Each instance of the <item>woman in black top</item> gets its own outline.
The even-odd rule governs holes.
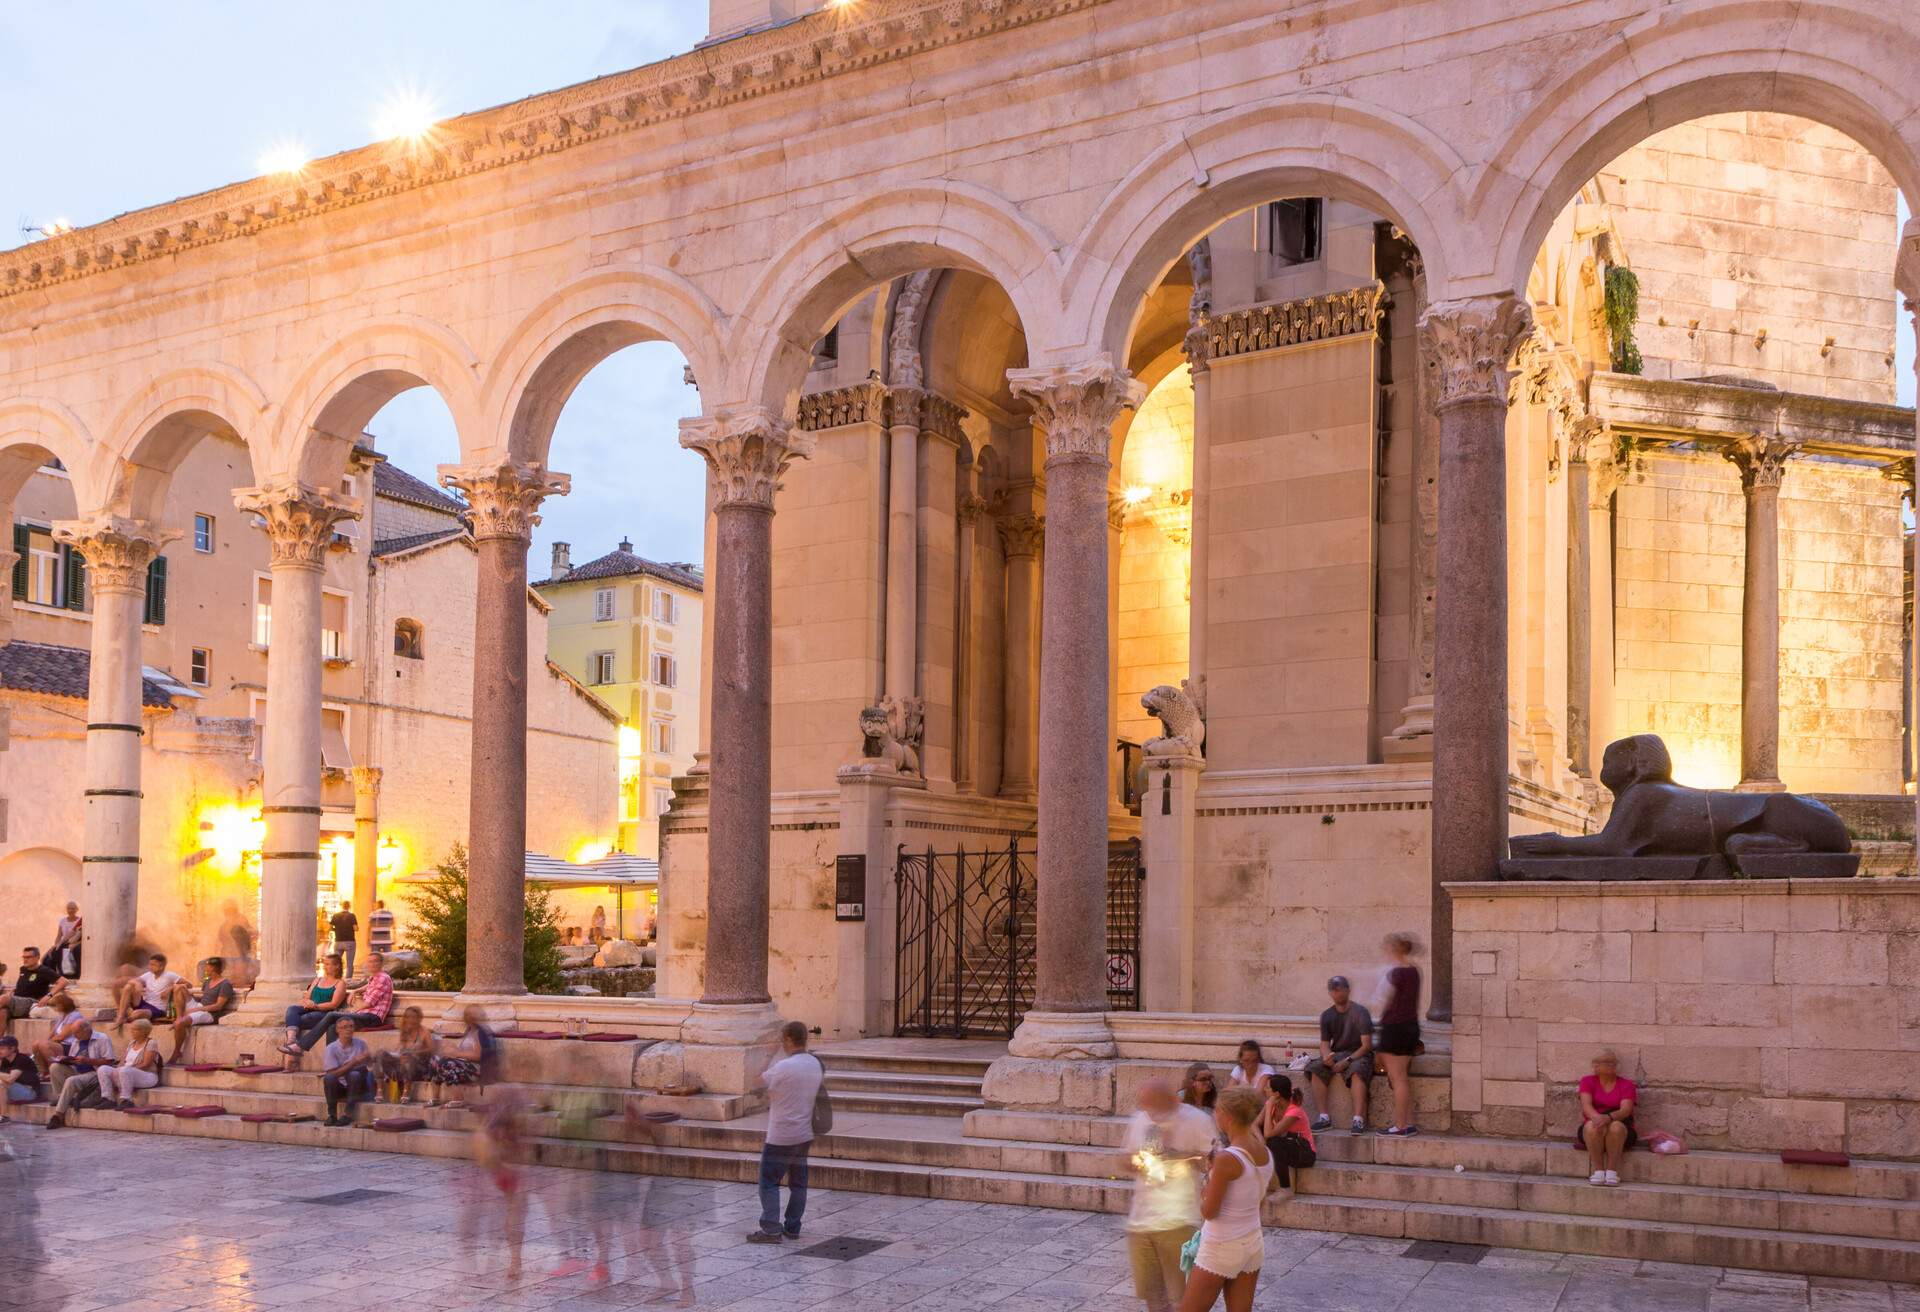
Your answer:
[[[1421,1046],[1418,1012],[1422,988],[1421,973],[1410,960],[1416,945],[1412,935],[1400,932],[1387,935],[1382,944],[1389,964],[1382,980],[1378,1028],[1375,1046],[1392,1084],[1395,1107],[1394,1123],[1380,1132],[1395,1137],[1416,1134],[1419,1128],[1413,1122],[1413,1095],[1410,1073],[1411,1062]]]

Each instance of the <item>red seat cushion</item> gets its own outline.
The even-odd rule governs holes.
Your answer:
[[[141,1105],[126,1109],[121,1109],[127,1114],[141,1116],[152,1116],[164,1114],[170,1114],[173,1109],[149,1105]]]
[[[195,1063],[191,1064],[175,1065],[174,1070],[189,1073],[210,1073],[227,1069],[227,1068],[217,1063]]]
[[[1847,1154],[1839,1152],[1811,1150],[1784,1150],[1779,1154],[1783,1164],[1834,1166],[1850,1166],[1850,1158]]]
[[[245,1123],[256,1124],[275,1122],[281,1119],[278,1114],[266,1113],[248,1113],[240,1115],[240,1120]]]
[[[217,1105],[199,1105],[172,1109],[172,1114],[177,1118],[196,1119],[217,1116],[225,1114],[224,1108]]]
[[[615,1042],[634,1041],[640,1038],[639,1034],[614,1032],[592,1032],[578,1036],[586,1041],[593,1042]]]
[[[234,1066],[230,1069],[235,1073],[245,1075],[259,1075],[271,1073],[282,1073],[282,1068],[277,1066],[263,1065]]]
[[[377,1119],[372,1122],[372,1127],[375,1131],[387,1133],[398,1133],[423,1129],[426,1123],[424,1119],[415,1117],[390,1117]]]
[[[531,1039],[538,1040],[557,1040],[566,1037],[562,1032],[557,1031],[517,1030],[504,1030],[497,1032],[496,1037],[501,1038]]]

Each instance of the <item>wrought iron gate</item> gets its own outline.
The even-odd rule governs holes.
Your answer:
[[[1002,847],[949,852],[899,850],[896,872],[896,1034],[953,1037],[1009,1037],[1033,1002],[1036,947],[1035,851],[1015,840]],[[1109,1006],[1117,1011],[1139,1009],[1140,885],[1145,876],[1137,838],[1110,846],[1108,877],[1107,981]]]

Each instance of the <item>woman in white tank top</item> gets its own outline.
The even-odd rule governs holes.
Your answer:
[[[1229,1139],[1229,1147],[1214,1153],[1202,1195],[1201,1210],[1204,1220],[1199,1236],[1199,1247],[1186,1286],[1180,1312],[1208,1312],[1224,1292],[1227,1312],[1247,1312],[1251,1308],[1263,1256],[1261,1207],[1274,1175],[1272,1158],[1256,1129],[1263,1098],[1253,1088],[1235,1087],[1221,1094],[1215,1109],[1216,1122]]]

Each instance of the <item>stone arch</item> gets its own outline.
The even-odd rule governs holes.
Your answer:
[[[46,938],[68,900],[79,901],[82,890],[82,865],[77,857],[58,847],[40,846],[24,848],[0,858],[0,895],[12,911],[0,933],[0,949],[10,962],[18,962],[20,950],[27,946],[46,948]]]
[[[26,479],[50,457],[58,459],[71,476],[77,511],[82,516],[106,509],[106,489],[102,487],[102,468],[112,463],[76,414],[59,402],[44,398],[21,397],[0,402],[0,505],[10,505]]]
[[[269,446],[271,464],[255,467],[256,481],[286,474],[327,487],[340,478],[348,451],[377,412],[396,395],[419,386],[432,387],[450,410],[464,451],[476,445],[475,435],[483,431],[478,418],[480,359],[456,332],[432,320],[410,315],[391,318],[358,328],[324,348],[294,381],[281,408]]]
[[[212,362],[174,370],[155,379],[125,404],[108,431],[108,444],[116,457],[113,484],[106,492],[111,503],[135,517],[158,521],[163,512],[166,492],[174,471],[203,437],[214,433],[246,444],[250,463],[260,462],[268,402],[262,389],[241,370]]]
[[[1401,226],[1420,248],[1433,286],[1444,286],[1466,235],[1459,187],[1466,166],[1444,140],[1412,120],[1344,96],[1288,96],[1197,120],[1117,183],[1080,233],[1066,279],[1068,326],[1116,361],[1126,361],[1142,303],[1195,241],[1228,219],[1264,201],[1291,195],[1319,195],[1356,203]]]
[[[997,281],[1013,301],[1028,339],[1030,356],[1041,359],[1058,346],[1059,266],[1055,239],[1000,195],[975,185],[948,181],[908,186],[862,199],[822,220],[770,262],[738,318],[750,351],[739,356],[726,398],[737,403],[764,406],[782,415],[792,415],[817,337],[862,293],[886,281],[929,268],[965,268]]]
[[[1863,5],[1791,3],[1787,0],[1754,0],[1684,14],[1649,18],[1615,33],[1581,70],[1561,80],[1495,149],[1468,199],[1476,230],[1500,234],[1492,280],[1502,287],[1521,287],[1555,217],[1580,186],[1621,153],[1657,132],[1711,113],[1760,109],[1812,119],[1851,136],[1887,167],[1911,204],[1920,203],[1920,98],[1913,87],[1910,70],[1920,66],[1920,34],[1897,21],[1898,6],[1878,12]]]
[[[699,289],[677,275],[643,267],[598,270],[555,291],[515,327],[487,374],[482,407],[490,422],[476,437],[484,441],[487,451],[469,450],[464,459],[499,458],[546,461],[555,423],[578,383],[607,356],[636,342],[667,341],[685,356],[698,384],[725,385],[725,317]]]

